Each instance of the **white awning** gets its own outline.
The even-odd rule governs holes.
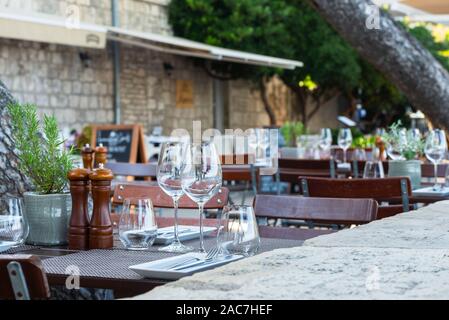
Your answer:
[[[170,54],[201,58],[213,60],[290,69],[303,66],[302,62],[228,49],[212,46],[182,38],[172,36],[126,30],[126,29],[82,23],[76,23],[52,16],[45,15],[37,16],[27,16],[14,13],[8,13],[2,12],[0,16],[0,37],[14,39],[58,44],[81,47],[105,49],[107,40],[111,40]]]
[[[106,48],[106,39],[107,29],[101,26],[85,24],[72,24],[62,19],[51,19],[44,17],[32,17],[15,14],[0,12],[0,37],[5,38],[40,42],[51,43],[81,47],[96,48]]]
[[[297,67],[302,67],[303,63],[299,61],[285,59],[262,55],[250,53],[213,46],[178,37],[132,31],[119,28],[109,27],[107,38],[116,41],[157,51],[179,55],[215,60],[248,64],[263,66],[276,67],[286,69],[294,69]]]

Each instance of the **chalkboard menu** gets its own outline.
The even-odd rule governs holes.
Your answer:
[[[144,163],[147,161],[146,156],[144,137],[142,129],[139,125],[92,125],[92,145],[97,146],[102,145],[108,148],[108,162],[124,162],[135,163],[138,161]]]

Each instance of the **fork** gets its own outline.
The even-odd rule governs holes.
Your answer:
[[[214,247],[214,248],[210,250],[204,259],[200,259],[200,260],[189,264],[183,263],[182,265],[178,265],[174,267],[172,267],[168,270],[174,270],[176,271],[192,267],[206,263],[211,262],[217,258],[220,252],[220,248],[216,247]]]

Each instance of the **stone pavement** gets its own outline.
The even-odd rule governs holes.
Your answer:
[[[301,247],[276,250],[230,264],[220,268],[196,274],[166,285],[136,298],[141,299],[449,299],[449,201],[444,201],[417,210],[363,226],[310,240]]]

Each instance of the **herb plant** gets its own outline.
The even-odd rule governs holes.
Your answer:
[[[60,137],[56,117],[44,115],[42,124],[37,115],[37,109],[35,105],[28,104],[10,103],[8,108],[11,118],[13,131],[12,135],[18,151],[19,163],[19,169],[30,178],[36,192],[42,194],[54,194],[64,192],[67,185],[67,172],[72,169],[72,155],[73,149],[67,150],[64,147],[64,140]]]
[[[387,147],[394,149],[401,154],[402,158],[406,160],[412,160],[417,158],[423,153],[424,143],[423,139],[420,137],[414,137],[402,126],[402,122],[399,120],[391,125],[385,134],[382,136],[382,140],[387,144]]]

